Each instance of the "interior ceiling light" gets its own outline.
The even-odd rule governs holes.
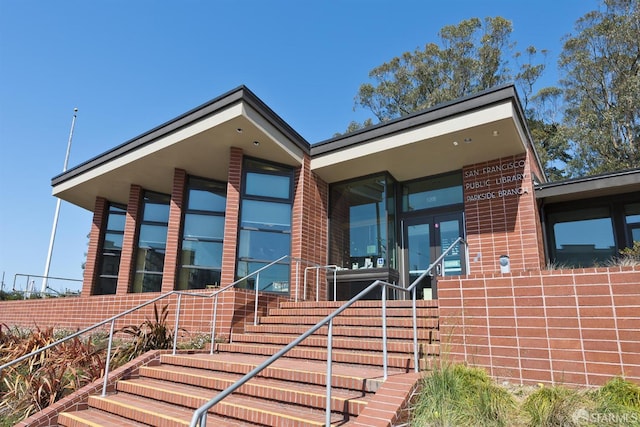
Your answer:
[[[453,141],[453,145],[456,146],[460,145],[459,144],[458,141]]]
[[[499,131],[498,130],[494,130],[492,133],[493,136],[496,137],[499,135]]]
[[[253,141],[254,146],[259,146],[260,144],[260,142],[258,141]]]

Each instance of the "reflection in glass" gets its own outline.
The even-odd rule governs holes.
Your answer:
[[[603,263],[616,255],[616,249],[612,222],[608,208],[604,207],[554,213],[549,215],[550,222],[552,227],[554,242],[554,261],[560,264],[575,267],[586,267]]]
[[[463,199],[462,176],[460,172],[434,177],[406,183],[402,185],[402,208],[403,212],[409,212],[418,210],[463,203]]]
[[[388,267],[395,268],[395,217],[393,209],[394,203],[394,181],[388,176],[384,174],[372,177],[335,185],[331,187],[330,236],[330,251],[331,263],[344,268],[357,269],[380,267]]]
[[[98,267],[100,274],[92,293],[96,295],[115,294],[117,284],[117,280],[122,249],[126,217],[126,208],[119,206],[110,203],[108,210],[106,224],[102,241],[102,253],[98,262]]]
[[[157,292],[161,291],[162,276],[166,246],[170,199],[167,195],[149,192],[145,192],[143,204],[143,219],[140,225],[136,262],[136,271],[132,288],[132,292]]]

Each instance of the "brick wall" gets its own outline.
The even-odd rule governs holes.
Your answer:
[[[323,266],[327,265],[328,225],[328,185],[313,173],[310,169],[310,157],[305,156],[302,166],[296,171],[294,194],[292,230],[292,257],[315,263]],[[291,268],[291,297],[295,298],[297,294],[299,299],[316,300],[316,286],[307,286],[307,295],[303,295],[304,274],[305,264],[301,264],[298,269],[293,262]],[[318,279],[322,285],[319,294],[320,300],[326,300],[327,296],[326,281],[326,273],[321,269]],[[310,271],[307,278],[315,283],[317,271]]]
[[[99,264],[102,251],[101,230],[106,226],[105,222],[107,217],[107,212],[108,204],[107,200],[101,197],[97,197],[95,203],[91,228],[84,272],[83,283],[81,294],[84,297],[90,296],[93,293],[94,285],[98,279],[100,265]]]
[[[617,374],[640,383],[640,267],[617,267],[573,270],[529,272],[441,279],[438,283],[441,330],[442,352],[455,360],[486,368],[493,377],[521,383],[560,383],[586,385],[599,385]]]
[[[470,272],[474,274],[500,272],[498,261],[501,255],[509,255],[512,270],[539,270],[544,261],[541,227],[533,187],[531,168],[533,162],[531,158],[523,154],[467,166],[463,170],[463,184],[467,240],[469,244]]]
[[[112,295],[70,298],[59,298],[0,302],[0,324],[28,328],[52,326],[56,329],[75,331],[90,326],[159,296],[159,293],[136,293],[122,296]],[[218,302],[216,330],[216,334],[228,336],[232,328],[239,333],[247,322],[253,323],[255,294],[239,289],[233,289],[223,294],[230,294],[229,298],[220,298]],[[180,328],[184,328],[188,333],[181,334],[181,339],[188,340],[190,335],[199,333],[210,334],[212,325],[214,299],[183,295],[181,305]],[[131,324],[140,324],[148,318],[154,319],[153,304],[149,305],[116,321],[115,329]],[[157,302],[158,310],[168,303],[169,315],[167,320],[169,328],[174,329],[178,295],[173,294]],[[275,306],[283,298],[272,294],[259,294],[259,315],[265,315],[267,309]],[[209,291],[192,291],[192,293],[209,294]],[[105,331],[110,325],[105,325]]]
[[[180,258],[181,240],[180,241],[182,218],[184,207],[187,173],[181,169],[175,169],[174,174],[169,214],[163,271],[162,290],[165,293],[174,290],[177,279]]]
[[[122,251],[119,269],[118,282],[116,292],[117,295],[127,295],[133,280],[133,274],[135,267],[135,257],[138,240],[138,223],[141,218],[139,218],[141,211],[141,204],[143,196],[143,190],[141,186],[132,184],[130,190],[129,200],[128,200]]]

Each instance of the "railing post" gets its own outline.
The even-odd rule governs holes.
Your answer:
[[[296,261],[296,272],[295,285],[296,289],[295,296],[295,302],[298,302],[299,284],[299,270],[300,262],[297,258]]]
[[[218,293],[216,293],[214,298],[213,315],[212,323],[211,338],[211,347],[210,354],[212,355],[214,354],[215,340],[215,333],[217,318]]]
[[[330,319],[328,323],[327,342],[327,362],[326,385],[326,400],[325,423],[326,427],[331,427],[331,395],[332,373],[332,350],[333,328],[333,319]]]
[[[320,267],[316,267],[316,302],[319,302],[319,285],[320,271]]]
[[[258,326],[258,308],[259,288],[259,283],[260,273],[257,273],[256,277],[255,286],[255,296],[254,317],[254,326]]]
[[[333,283],[333,298],[334,302],[337,301],[337,267],[335,267],[333,273],[334,278]]]
[[[178,334],[179,321],[181,305],[182,294],[180,293],[178,296],[177,306],[176,313],[175,325],[173,341],[173,347],[172,354],[175,355],[176,353]]]
[[[386,310],[387,290],[386,284],[382,284],[382,329],[383,351],[383,376],[384,380],[387,380],[388,376],[387,336],[387,314]]]
[[[417,285],[412,290],[412,307],[413,329],[413,333],[414,355],[414,370],[416,373],[419,372],[418,348],[417,329],[417,314],[416,303]]]
[[[114,318],[111,322],[109,339],[107,351],[105,364],[105,368],[102,392],[101,396],[105,398],[107,388],[109,371],[111,356],[112,345],[114,332],[115,320]]]

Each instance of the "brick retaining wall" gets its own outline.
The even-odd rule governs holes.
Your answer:
[[[640,267],[626,267],[528,272],[440,279],[438,283],[441,330],[442,354],[447,354],[450,358],[484,368],[495,378],[520,383],[561,383],[593,386],[602,384],[613,376],[621,375],[640,384]]]

